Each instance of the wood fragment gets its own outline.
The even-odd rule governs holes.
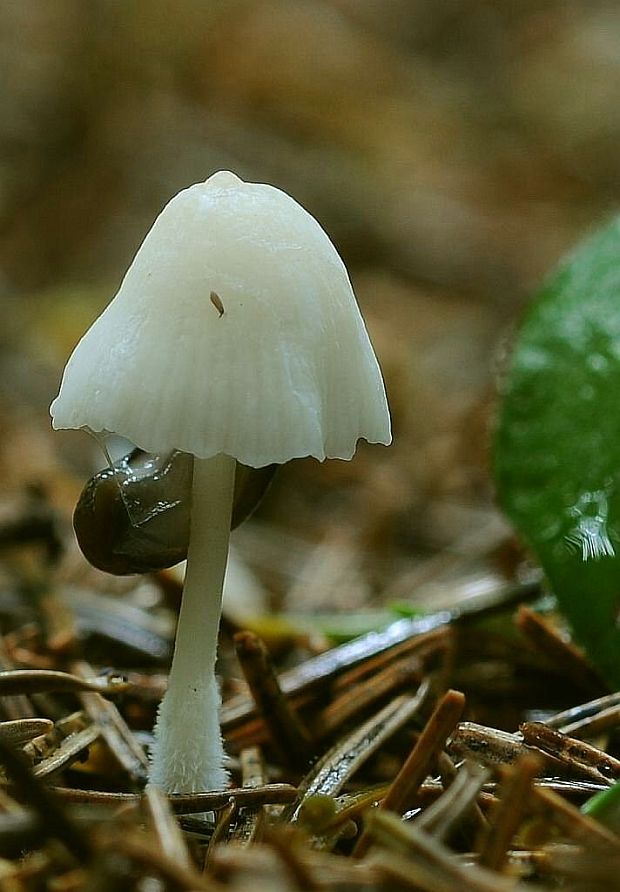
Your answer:
[[[305,799],[316,794],[334,796],[340,791],[345,783],[374,752],[399,729],[414,717],[423,705],[429,693],[430,682],[427,678],[420,686],[415,695],[401,695],[395,698],[376,714],[334,745],[319,761],[300,784],[298,798],[283,815],[283,819],[290,819],[293,823],[297,821],[300,809]]]
[[[27,669],[0,671],[0,697],[48,692],[64,692],[95,691],[100,693],[111,694],[119,693],[127,690],[129,686],[125,680],[118,677],[111,677],[88,679],[84,679],[69,673],[51,670]]]
[[[546,619],[523,604],[519,609],[516,619],[517,626],[534,646],[554,667],[562,676],[571,681],[579,689],[592,696],[605,692],[609,688],[600,675],[586,659],[580,650],[560,635]]]
[[[48,778],[69,767],[83,756],[84,751],[96,741],[101,736],[101,730],[96,724],[91,724],[82,730],[65,738],[51,754],[40,761],[33,768],[33,775],[38,778]]]
[[[42,735],[49,733],[54,727],[52,720],[41,718],[27,718],[10,721],[0,722],[0,739],[14,746],[20,746]]]
[[[482,787],[490,775],[488,770],[471,763],[465,763],[455,774],[454,778],[441,795],[415,818],[416,827],[420,830],[428,833],[440,840],[445,840],[457,824],[461,825],[463,831],[472,838],[486,831],[488,827],[488,823],[477,801]],[[444,759],[449,759],[444,753]],[[442,778],[442,784],[446,785]]]
[[[158,846],[165,857],[174,863],[184,868],[189,868],[191,863],[185,840],[173,813],[166,795],[156,786],[150,784],[145,787],[144,800],[150,822],[158,842]]]
[[[539,722],[526,722],[521,725],[520,729],[526,744],[537,747],[565,764],[568,768],[591,776],[593,780],[599,780],[609,783],[620,777],[620,761],[590,744],[563,734]]]
[[[506,861],[509,846],[527,810],[534,779],[542,768],[543,759],[532,753],[526,753],[521,756],[510,770],[506,779],[502,784],[498,803],[489,817],[489,828],[480,851],[479,863],[483,866],[500,873]]]
[[[419,888],[432,892],[440,889],[444,892],[527,892],[541,892],[541,887],[533,885],[524,886],[477,865],[465,864],[456,859],[453,852],[431,836],[418,830],[414,823],[404,824],[396,815],[376,809],[368,815],[368,831],[373,841],[388,849],[386,853],[374,851],[370,863],[384,875],[390,876],[395,882],[397,878],[410,881],[408,888]],[[395,865],[402,868],[394,872]]]
[[[195,892],[200,889],[206,892],[219,892],[222,888],[220,884],[208,877],[200,875],[192,866],[188,867],[175,862],[135,833],[126,833],[121,836],[114,836],[111,840],[104,843],[100,842],[98,847],[100,851],[107,851],[124,855],[140,866],[150,874],[154,872],[174,888]]]
[[[12,720],[35,717],[36,713],[30,700],[21,691],[16,694],[11,696],[5,696],[0,703],[0,708],[8,720]],[[8,652],[3,636],[0,635],[0,671],[4,672],[11,671],[15,671],[13,661]]]
[[[374,676],[362,682],[353,683],[343,689],[343,693],[336,697],[319,714],[314,724],[314,735],[316,739],[321,740],[331,735],[336,730],[356,716],[390,694],[394,694],[404,687],[420,681],[422,664],[418,656],[407,655],[391,664]]]
[[[491,728],[472,722],[461,722],[454,731],[447,750],[458,758],[470,758],[490,768],[500,765],[514,762],[523,751],[523,742],[520,735]]]
[[[260,805],[254,808],[247,807],[239,809],[238,819],[235,826],[230,835],[230,840],[247,846],[258,838],[265,815],[265,807]],[[242,783],[244,788],[257,788],[269,782],[268,774],[260,747],[255,746],[243,749],[240,755]]]
[[[71,820],[55,796],[34,774],[23,755],[0,739],[0,759],[11,781],[19,793],[39,815],[43,825],[46,829],[48,836],[60,839],[67,849],[81,862],[90,861],[93,850],[89,839],[79,826]]]
[[[282,761],[291,768],[303,771],[307,769],[312,753],[310,742],[310,735],[282,692],[269,654],[263,642],[251,632],[243,631],[234,636],[235,649],[245,678],[251,691],[258,710],[269,729],[271,743],[278,752]]]
[[[530,807],[538,813],[549,815],[561,831],[585,848],[592,847],[608,855],[620,856],[620,838],[599,822],[588,816],[581,813],[579,809],[552,790],[544,788],[535,784],[532,788],[532,798]]]
[[[54,753],[63,740],[82,731],[91,724],[89,719],[81,710],[65,716],[54,723],[50,731],[41,736],[35,738],[23,746],[23,752],[34,764]]]
[[[136,783],[143,783],[147,779],[149,766],[146,754],[133,735],[115,704],[105,699],[99,693],[89,692],[83,692],[78,695],[84,709],[93,723],[100,728],[102,736],[111,752],[121,766]],[[86,662],[82,661],[73,665],[78,677],[92,675],[92,669]]]
[[[353,686],[362,683],[366,684],[385,670],[389,669],[393,664],[406,658],[418,658],[421,667],[425,659],[431,654],[441,651],[446,650],[453,635],[451,628],[446,625],[425,633],[408,639],[399,644],[387,649],[349,669],[335,678],[332,687],[334,692],[341,691],[345,693]]]
[[[291,670],[279,674],[280,687],[285,694],[297,694],[322,684],[367,659],[390,649],[408,640],[445,626],[451,622],[458,611],[454,613],[447,610],[425,616],[399,620],[378,632],[371,632],[310,659]],[[227,701],[223,707],[221,717],[222,728],[226,731],[255,714],[255,705],[252,699],[246,696],[240,695]]]
[[[541,753],[544,758],[544,769],[555,775],[566,775],[570,770],[564,762],[534,747],[527,747],[520,733],[511,733],[470,722],[461,722],[451,736],[448,746],[448,751],[455,759],[468,759],[493,769],[514,763],[520,756],[529,750]]]
[[[442,698],[435,708],[414,746],[379,807],[383,811],[393,811],[400,815],[414,798],[419,787],[430,771],[439,751],[444,747],[445,743],[461,716],[465,706],[465,696],[460,692],[449,690]],[[371,840],[367,834],[363,833],[354,850],[354,857],[359,858],[363,857],[367,851]]]
[[[298,794],[297,788],[288,784],[270,784],[255,789],[233,788],[224,791],[187,794],[169,794],[168,799],[173,812],[178,815],[199,813],[223,808],[233,797],[239,806],[250,807],[268,804],[286,804],[295,800]],[[129,803],[137,803],[141,800],[139,794],[87,790],[56,786],[51,788],[57,797],[61,800],[74,803],[87,803],[115,807]]]
[[[238,806],[237,801],[231,797],[229,801],[217,814],[216,824],[208,844],[205,854],[204,868],[208,869],[210,858],[215,848],[222,843],[226,841],[231,824],[237,812]]]
[[[455,623],[466,623],[473,618],[491,613],[500,607],[538,594],[540,590],[540,581],[534,580],[501,587],[492,593],[486,592],[477,597],[471,597],[458,606],[415,617],[400,619],[379,631],[373,631],[331,649],[279,675],[279,681],[282,691],[287,695],[301,693],[324,684],[365,661],[436,630],[444,629]],[[222,730],[227,731],[255,715],[255,706],[251,697],[239,695],[225,702],[221,715]]]

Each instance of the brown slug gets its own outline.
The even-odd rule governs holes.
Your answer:
[[[193,456],[178,451],[166,456],[154,455],[135,449],[116,463],[93,476],[84,487],[73,513],[73,524],[79,546],[87,560],[98,569],[117,575],[144,573],[172,566],[186,558],[189,538]],[[237,463],[231,529],[236,528],[254,511],[265,493],[277,468],[275,464],[256,469]]]

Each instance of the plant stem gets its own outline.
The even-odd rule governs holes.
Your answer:
[[[215,675],[215,666],[223,582],[227,559],[236,460],[221,453],[211,459],[194,459],[190,539],[182,603],[178,621],[174,654],[166,693],[161,703],[155,728],[155,744],[153,748],[150,780],[169,792],[188,793],[225,788],[228,776],[223,767],[224,754],[219,723],[220,698]]]

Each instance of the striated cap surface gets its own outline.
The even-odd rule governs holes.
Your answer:
[[[113,431],[151,453],[177,449],[204,458],[222,452],[253,468],[302,456],[351,458],[359,438],[386,444],[391,441],[390,420],[381,374],[344,265],[331,242],[316,220],[284,192],[268,185],[246,183],[224,170],[176,195],[161,212],[137,253],[114,299],[79,342],[66,365],[59,394],[50,407],[54,427]]]

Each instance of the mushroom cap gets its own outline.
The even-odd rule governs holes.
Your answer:
[[[67,363],[58,395],[50,407],[54,429],[79,428],[118,433],[149,453],[178,449],[203,459],[223,452],[254,468],[303,456],[351,458],[359,438],[388,445],[391,440],[389,413],[381,373],[342,260],[318,222],[287,194],[269,185],[246,183],[224,170],[180,192],[165,206],[139,249],[113,300],[78,343]]]

